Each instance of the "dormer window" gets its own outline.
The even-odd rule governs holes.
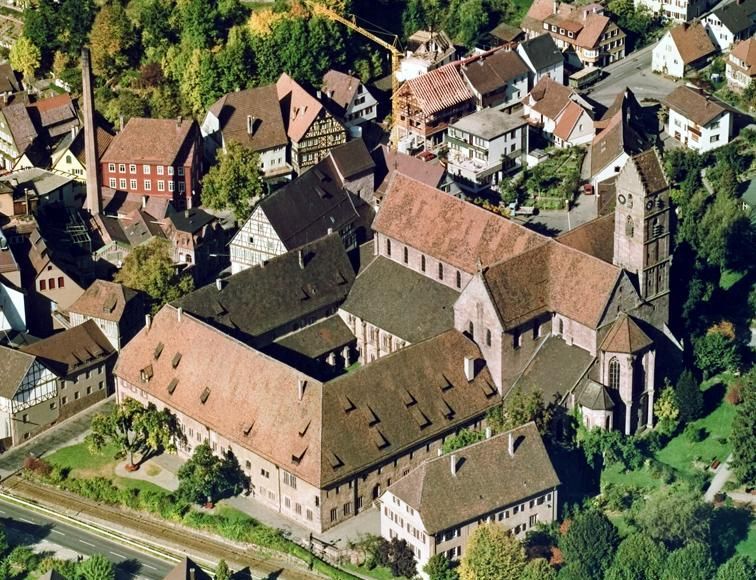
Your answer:
[[[143,368],[140,372],[140,377],[142,381],[142,382],[146,383],[150,381],[154,374],[152,365],[148,365],[147,367]]]

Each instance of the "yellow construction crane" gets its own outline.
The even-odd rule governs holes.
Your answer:
[[[304,3],[316,14],[340,23],[377,44],[390,52],[391,56],[392,104],[392,124],[396,124],[397,118],[397,108],[395,97],[397,91],[399,87],[399,80],[398,75],[401,59],[403,55],[402,51],[398,48],[399,40],[398,36],[393,35],[392,42],[388,42],[357,24],[355,16],[351,14],[350,18],[343,16],[326,6],[314,0],[303,0]]]

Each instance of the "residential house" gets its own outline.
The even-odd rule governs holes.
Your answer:
[[[290,163],[296,173],[300,174],[326,157],[331,149],[346,142],[346,132],[344,127],[324,104],[310,94],[290,77],[283,73],[275,85],[284,120],[284,124],[290,144]]]
[[[444,555],[451,562],[460,560],[473,533],[483,522],[495,523],[522,540],[526,532],[539,524],[548,525],[557,520],[559,479],[534,422],[530,422],[520,427],[491,437],[489,431],[486,439],[440,457],[429,459],[392,485],[380,498],[381,535],[387,540],[405,540],[415,555],[418,570],[422,570],[433,555]]]
[[[293,170],[287,159],[289,141],[276,85],[267,85],[229,93],[220,98],[210,107],[200,128],[205,142],[206,155],[211,158],[215,156],[218,148],[225,151],[228,143],[235,142],[257,153],[260,157],[261,169],[265,178],[278,178],[290,175]]]
[[[22,287],[21,272],[12,250],[4,235],[0,230],[0,333],[6,334],[10,331],[22,332],[26,331],[25,292]]]
[[[545,76],[550,78],[559,84],[564,84],[564,56],[549,33],[541,35],[519,43],[516,50],[519,55],[530,70],[530,76],[528,88],[531,89]]]
[[[378,103],[358,77],[331,69],[322,78],[322,93],[324,97],[333,107],[345,121],[345,126],[349,127],[376,119]]]
[[[521,167],[528,148],[528,126],[525,119],[496,109],[488,108],[466,116],[449,126],[446,139],[448,145],[447,172],[461,187],[474,193],[488,187],[498,185],[506,174]]]
[[[464,427],[480,427],[486,412],[497,404],[496,391],[476,345],[462,334],[453,330],[405,348],[364,367],[323,381],[235,339],[191,314],[168,305],[122,351],[115,369],[118,401],[130,397],[144,404],[153,403],[174,413],[188,440],[178,453],[187,457],[199,442],[206,441],[219,454],[232,449],[249,478],[254,500],[317,534],[366,510],[391,484],[440,450],[443,440]],[[464,359],[479,360],[473,375],[464,372]],[[208,365],[207,350],[211,349],[213,362]]]
[[[705,16],[704,20],[707,31],[712,40],[722,52],[727,52],[737,42],[750,38],[756,30],[756,0],[734,0],[719,6]]]
[[[181,119],[159,119],[132,117],[123,129],[114,138],[101,159],[101,186],[131,195],[164,198],[173,202],[178,209],[198,205],[203,164],[199,129],[195,121]]]
[[[552,36],[558,48],[574,59],[573,64],[581,64],[586,67],[602,67],[625,57],[625,34],[604,12],[604,7],[596,3],[581,5],[553,2],[549,0],[534,0],[521,24],[529,39],[547,33]]]
[[[594,137],[593,107],[574,90],[559,83],[548,76],[543,76],[523,100],[523,116],[531,126],[538,130],[558,147],[580,145],[589,143]]]
[[[95,280],[73,304],[67,308],[71,327],[81,325],[90,320],[94,322],[110,343],[113,349],[118,351],[144,326],[145,316],[147,312],[145,295],[139,291],[128,288],[118,283],[101,280]]]
[[[460,71],[475,97],[476,107],[480,109],[494,107],[509,109],[518,104],[523,95],[527,93],[528,81],[528,68],[516,52],[500,49],[496,49],[490,53],[472,57],[463,61],[460,67]]]
[[[2,165],[5,170],[12,170],[18,161],[30,151],[36,143],[39,135],[24,102],[17,101],[0,109],[0,156],[2,156]]]
[[[729,88],[735,91],[741,91],[749,87],[756,75],[756,39],[751,38],[736,44],[728,55],[726,62],[726,77]]]
[[[5,62],[0,64],[0,94],[2,97],[5,105],[9,101],[12,96],[23,91],[23,87],[16,73],[12,68],[9,63]]]
[[[476,103],[474,94],[460,73],[458,63],[451,63],[404,82],[395,95],[395,108],[399,116],[394,122],[399,151],[405,153],[421,148],[432,148],[443,142],[445,132],[449,124],[475,109]]]
[[[519,42],[523,40],[525,36],[523,30],[518,27],[504,22],[500,23],[486,35],[483,48],[487,50],[501,46],[511,49],[515,48]]]
[[[58,380],[58,403],[56,421],[65,419],[106,398],[112,390],[112,371],[115,350],[93,319],[82,324],[21,348],[22,352],[32,356],[55,374]],[[49,410],[55,410],[51,404]]]
[[[77,208],[81,207],[84,196],[73,177],[34,167],[23,169],[17,169],[0,176],[0,182],[6,185],[5,193],[12,197],[13,213],[5,214],[11,217],[15,215],[26,215],[34,212],[38,208],[50,204],[58,204],[70,208]],[[7,198],[0,212],[4,213],[10,210],[11,204],[10,198]]]
[[[613,103],[600,120],[594,122],[597,132],[590,144],[589,153],[585,159],[584,173],[589,175],[594,188],[598,189],[600,183],[614,180],[632,155],[638,154],[652,146],[656,137],[656,128],[658,124],[655,113],[648,114],[640,105],[632,91],[627,87],[622,93],[618,94]]]
[[[652,54],[652,70],[667,75],[678,78],[683,78],[693,69],[701,68],[716,51],[716,48],[709,37],[704,26],[699,22],[690,23],[685,22],[667,31],[654,48]]]
[[[678,87],[663,100],[669,111],[665,129],[668,134],[688,148],[703,153],[728,144],[732,135],[732,115],[729,109],[708,97],[704,94],[689,87]]]
[[[86,183],[86,164],[84,146],[85,127],[80,130],[73,130],[65,135],[52,154],[51,165],[51,171],[73,179],[77,182]],[[99,122],[96,126],[96,147],[98,162],[102,157],[113,139],[113,135]]]
[[[203,284],[228,265],[226,241],[226,234],[217,217],[199,208],[192,208],[177,212],[169,211],[163,223],[163,229],[172,246],[174,263],[185,265],[193,277],[197,285]]]
[[[647,8],[654,14],[660,16],[666,20],[671,20],[679,22],[688,22],[704,14],[712,5],[717,4],[712,0],[635,0],[634,4],[637,8],[643,6]]]
[[[79,118],[77,109],[69,93],[64,93],[54,96],[38,100],[30,104],[27,108],[33,123],[47,144],[53,144],[57,138],[64,136],[81,127],[81,122]]]
[[[64,311],[80,297],[84,291],[79,278],[77,265],[62,251],[53,253],[37,229],[30,237],[31,246],[28,257],[32,267],[32,288],[27,288],[29,292],[34,292],[48,303],[47,312],[58,310]]]
[[[419,30],[409,37],[407,45],[408,49],[401,61],[397,76],[400,81],[406,81],[418,77],[455,60],[456,56],[456,48],[447,34],[443,31],[431,31]]]
[[[333,149],[312,169],[258,203],[250,217],[231,240],[230,247],[232,272],[237,273],[246,268],[261,264],[270,259],[334,232],[338,233],[346,249],[351,250],[368,238],[374,210],[370,204],[374,187],[374,163],[361,138]]]

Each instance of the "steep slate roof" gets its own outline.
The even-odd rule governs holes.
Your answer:
[[[358,275],[348,296],[341,309],[362,319],[410,343],[414,343],[436,335],[454,326],[454,316],[453,305],[459,294],[454,290],[385,257],[378,256],[365,270]]]
[[[707,97],[707,96],[686,86],[679,86],[670,93],[663,101],[669,108],[674,110],[681,114],[688,119],[702,126],[704,126],[726,111],[726,109]]]
[[[68,308],[69,312],[73,312],[94,318],[117,322],[121,320],[127,304],[132,300],[140,297],[140,293],[117,283],[98,279],[94,281],[78,299]]]
[[[584,253],[600,259],[609,264],[613,263],[614,245],[615,217],[613,212],[607,215],[592,220],[558,236],[556,241]]]
[[[332,69],[325,73],[322,79],[322,89],[328,98],[343,110],[345,110],[351,102],[358,88],[361,83],[359,79],[354,76]]]
[[[80,369],[89,367],[106,359],[114,353],[114,349],[97,325],[94,320],[89,320],[84,323],[39,341],[23,347],[21,350],[42,360],[60,376],[65,377]]]
[[[631,317],[624,313],[620,313],[602,343],[600,348],[604,351],[633,354],[641,351],[654,343]]]
[[[596,128],[600,130],[591,143],[590,161],[592,177],[597,174],[625,152],[630,155],[646,150],[647,143],[642,120],[642,109],[631,89],[626,88],[624,92],[618,94],[612,105],[606,112],[600,121],[595,123]]]
[[[288,252],[272,259],[265,264],[252,267],[227,278],[219,291],[213,282],[175,301],[173,305],[245,342],[290,322],[331,305],[340,303],[345,299],[354,279],[354,273],[338,234],[332,234],[300,248],[304,258],[304,269],[299,266],[299,251]]]
[[[756,38],[752,37],[736,44],[731,51],[730,55],[735,57],[744,63],[743,69],[746,74],[752,77],[756,75]]]
[[[638,171],[646,194],[651,195],[667,189],[669,186],[663,167],[662,162],[657,149],[653,148],[633,156],[631,159]]]
[[[507,260],[484,269],[482,276],[504,328],[512,328],[540,313],[557,312],[592,328],[596,328],[620,274],[620,269],[599,259],[554,241],[549,242]]]
[[[273,84],[229,93],[220,98],[208,109],[219,121],[219,126],[225,142],[237,142],[254,151],[262,151],[276,147],[282,147],[287,145],[288,141],[276,86]],[[252,116],[255,120],[253,126],[253,135],[248,132],[247,116]]]
[[[559,402],[585,376],[594,361],[594,357],[587,351],[580,347],[567,344],[561,337],[551,335],[544,341],[528,365],[507,393],[514,393],[518,391],[527,394],[540,391],[546,403]]]
[[[165,119],[132,117],[121,132],[115,136],[102,158],[102,162],[116,162],[150,163],[166,165],[174,165],[182,161],[189,156],[190,149],[184,152],[186,141],[194,136],[197,129],[196,123],[191,120],[183,120],[179,123],[176,119]]]
[[[381,145],[372,152],[376,165],[375,175],[376,193],[384,194],[394,174],[399,173],[435,188],[441,183],[445,170],[444,166],[439,163],[430,163],[409,155],[390,150],[386,145]]]
[[[337,232],[360,217],[359,208],[365,205],[363,200],[344,189],[342,181],[331,156],[328,156],[312,168],[273,194],[264,198],[257,206],[264,214],[287,250],[289,250],[318,239],[327,234],[329,229]]]
[[[692,63],[709,55],[715,52],[716,48],[709,37],[703,25],[699,22],[689,23],[685,22],[678,25],[670,30],[670,34],[676,46],[685,65]]]
[[[2,113],[8,125],[8,128],[14,140],[16,147],[21,155],[29,148],[38,136],[36,129],[25,104],[21,102],[15,102],[2,109]]]
[[[502,22],[489,32],[489,34],[505,42],[511,42],[516,40],[524,34],[520,28],[508,24],[504,22]]]
[[[533,66],[538,70],[542,70],[554,66],[563,62],[564,56],[557,46],[552,37],[548,34],[543,34],[534,38],[521,42],[519,46],[524,50]]]
[[[295,81],[284,72],[276,83],[276,90],[283,114],[288,137],[295,142],[299,142],[307,132],[323,109],[323,105]]]
[[[469,273],[477,272],[479,265],[487,266],[543,244],[547,238],[500,216],[398,173],[393,179],[373,225],[374,230]]]
[[[463,357],[482,358],[476,345],[462,334],[453,330],[382,358],[358,370],[324,384],[238,341],[185,313],[180,316],[175,307],[167,304],[155,317],[149,329],[145,327],[123,350],[115,369],[116,375],[188,416],[201,417],[203,423],[235,444],[252,450],[320,488],[358,473],[364,468],[439,434],[454,431],[460,425],[483,414],[499,400],[489,372],[484,366],[470,383],[464,375]],[[149,381],[142,381],[142,370],[151,365],[152,371]],[[213,364],[207,364],[207,352],[213,352]]]
[[[104,154],[114,137],[108,130],[98,123],[96,126],[96,148],[98,160],[101,160]],[[82,127],[78,132],[69,147],[69,151],[73,154],[82,165],[86,165],[84,140],[86,127]]]
[[[319,357],[326,353],[350,344],[356,340],[350,329],[338,315],[333,315],[327,318],[300,330],[289,334],[275,341],[277,345],[311,359]]]
[[[528,74],[529,69],[517,52],[499,49],[489,55],[476,57],[464,63],[461,67],[461,72],[476,91],[482,95],[486,95],[504,87],[510,82]]]
[[[740,2],[735,0],[714,10],[713,14],[717,16],[720,20],[733,34],[737,34],[750,28],[753,24],[751,17],[756,11],[756,0],[743,0]]]
[[[21,86],[15,73],[9,63],[2,63],[0,66],[0,93],[13,93],[21,91]]]
[[[200,208],[192,208],[181,211],[170,212],[167,217],[173,224],[176,230],[193,234],[197,232],[207,225],[218,219],[213,215]]]
[[[400,89],[400,94],[411,92],[424,114],[431,115],[474,99],[473,95],[458,70],[458,63],[449,63],[405,82]]]
[[[12,399],[27,372],[35,361],[35,357],[29,354],[10,348],[4,346],[0,346],[0,396],[8,399]]]
[[[431,339],[406,347],[379,359],[360,369],[332,380],[323,386],[322,461],[323,483],[333,482],[359,471],[420,442],[453,430],[459,425],[481,415],[500,400],[487,367],[480,369],[470,383],[464,375],[464,358],[482,359],[478,346],[457,330],[450,330]]]
[[[349,141],[330,150],[328,155],[331,157],[332,165],[341,181],[352,179],[375,169],[375,163],[370,154],[362,138]]]
[[[610,410],[614,408],[614,404],[606,387],[591,379],[586,378],[582,389],[577,399],[578,404],[593,410]]]
[[[537,494],[546,492],[558,486],[560,482],[541,438],[534,423],[530,423],[442,456],[428,460],[391,486],[388,491],[405,502],[419,513],[427,533],[435,534],[483,516]],[[510,456],[508,448],[510,436],[514,438],[514,453]],[[456,474],[452,474],[450,461],[456,461]]]

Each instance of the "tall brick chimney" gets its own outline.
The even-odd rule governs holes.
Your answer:
[[[81,57],[82,81],[82,105],[84,120],[85,155],[86,173],[87,196],[86,205],[92,216],[102,213],[102,205],[99,160],[97,156],[96,133],[94,114],[94,104],[90,56],[89,49],[84,46]]]

